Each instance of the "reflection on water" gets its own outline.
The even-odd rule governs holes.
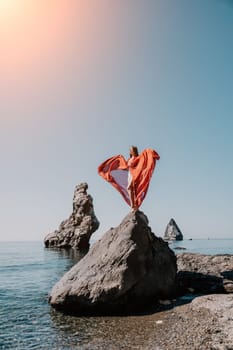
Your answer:
[[[70,263],[71,266],[75,265],[78,262],[86,255],[88,251],[80,251],[75,249],[69,248],[71,249],[53,248],[44,248],[45,251],[47,251],[52,254],[56,255],[56,258],[65,259],[67,259]]]

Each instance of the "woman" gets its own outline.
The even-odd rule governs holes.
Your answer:
[[[127,188],[129,195],[130,200],[130,204],[132,211],[137,210],[137,206],[135,200],[135,183],[133,180],[132,169],[136,166],[138,161],[137,157],[139,156],[137,147],[135,146],[131,146],[130,149],[130,157],[127,162],[128,168],[128,184]]]
[[[152,174],[156,164],[156,160],[159,160],[160,158],[158,154],[155,150],[151,149],[146,149],[139,154],[136,146],[130,146],[130,158],[126,161],[124,157],[121,155],[114,156],[108,159],[104,162],[98,167],[98,171],[99,175],[103,177],[107,181],[120,192],[124,199],[133,211],[138,209],[142,203],[146,195],[149,185]]]

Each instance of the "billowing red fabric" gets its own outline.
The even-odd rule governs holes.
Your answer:
[[[100,176],[101,176],[119,191],[128,205],[130,205],[130,201],[128,192],[127,187],[128,187],[129,171],[131,176],[131,180],[133,184],[135,200],[135,203],[138,209],[143,201],[147,193],[151,177],[156,164],[156,160],[160,160],[160,157],[156,151],[152,149],[145,149],[140,155],[136,157],[131,162],[125,160],[125,158],[121,155],[114,156],[108,159],[104,162],[98,167],[98,172]]]

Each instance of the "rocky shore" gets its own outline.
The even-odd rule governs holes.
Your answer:
[[[233,350],[233,255],[206,255],[187,253],[177,254],[177,263],[178,267],[177,280],[181,296],[171,301],[165,302],[161,300],[161,309],[166,310],[161,315],[161,324],[157,327],[155,340],[149,345],[144,348],[148,349],[169,350],[175,349],[216,350]]]
[[[116,350],[191,350],[233,350],[232,334],[233,330],[232,326],[233,300],[232,294],[213,294],[194,298],[189,304],[185,298],[179,298],[173,301],[171,305],[165,306],[161,304],[160,308],[151,313],[134,316],[130,316],[118,317],[114,316],[104,317],[71,317],[52,310],[51,315],[53,323],[63,333],[63,337],[67,337],[66,328],[69,323],[69,335],[77,334],[77,338],[73,338],[74,349],[78,348],[84,350],[101,350],[105,349]]]
[[[191,291],[195,294],[231,293],[233,293],[233,256],[228,254],[224,255],[208,255],[188,253],[177,254],[177,260],[178,270],[177,279],[180,289],[179,293],[184,294]]]
[[[188,253],[177,254],[177,264],[178,268],[177,279],[178,290],[180,294],[170,299],[163,299],[151,304],[141,314],[121,317],[112,316],[104,317],[90,317],[90,322],[86,323],[86,318],[73,317],[74,329],[79,329],[80,323],[85,323],[85,327],[88,334],[86,341],[82,342],[81,349],[93,349],[98,350],[107,349],[116,350],[120,349],[173,350],[233,350],[233,295],[231,287],[233,280],[233,255],[204,255]],[[67,316],[63,314],[56,314],[56,320],[60,318],[64,323]]]
[[[86,255],[71,268],[57,283],[50,292],[49,301],[54,308],[64,313],[53,317],[56,323],[58,319],[63,323],[68,315],[76,315],[73,319],[74,329],[78,329],[83,322],[89,333],[88,340],[82,342],[82,349],[113,349],[198,350],[233,350],[233,255],[206,255],[187,253],[174,254],[167,243],[152,232],[147,218],[143,212],[130,212],[116,228],[112,228],[104,234],[102,238],[92,246]],[[82,249],[84,240],[87,249],[90,236],[99,224],[95,216],[91,197],[86,193],[87,185],[82,183],[75,190],[73,210],[71,217],[60,225],[59,229],[45,238],[45,246],[50,247],[71,248]],[[91,324],[89,330],[87,319],[79,316],[90,316]],[[96,329],[92,330],[93,324],[97,324]]]
[[[213,294],[194,298],[190,303],[179,306],[175,306],[171,309],[165,312],[160,314],[161,318],[161,323],[157,323],[156,334],[152,334],[151,344],[143,348],[147,349],[168,350],[178,349],[183,350],[233,350],[233,294]]]

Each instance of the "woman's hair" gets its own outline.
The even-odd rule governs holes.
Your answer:
[[[130,156],[134,155],[132,156],[138,156],[139,155],[138,152],[138,148],[135,146],[131,146],[130,149]]]

